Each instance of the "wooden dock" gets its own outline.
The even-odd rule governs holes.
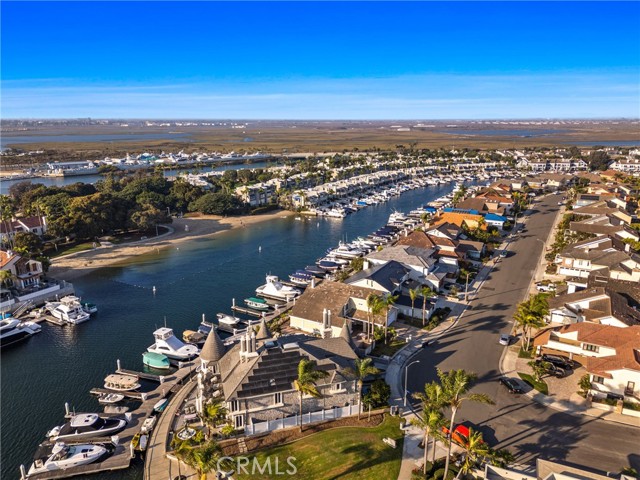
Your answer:
[[[262,317],[263,312],[267,315],[268,311],[260,311],[238,306],[232,306],[231,309],[235,312],[241,313],[257,317]]]
[[[132,416],[126,428],[118,434],[119,442],[114,453],[103,461],[92,464],[28,476],[29,480],[47,480],[57,478],[63,478],[128,468],[132,459],[130,443],[134,435],[139,432],[144,420],[154,413],[153,408],[158,401],[182,389],[184,381],[194,373],[199,362],[191,361],[173,373],[164,377],[164,381],[153,390],[144,394],[137,392],[121,392],[131,398],[135,398],[142,401],[140,407],[131,412],[126,413]],[[112,391],[100,388],[93,388],[91,394],[114,393]],[[109,443],[109,437],[105,437],[99,443]],[[165,415],[161,412],[160,416]]]
[[[136,376],[140,378],[159,383],[163,383],[167,377],[163,375],[157,375],[143,372],[139,372],[131,370],[119,368],[115,372],[119,374]]]
[[[132,391],[126,392],[117,392],[128,398],[142,401],[146,398],[146,394],[140,392],[136,392]],[[97,387],[92,389],[91,389],[89,393],[97,396],[103,394],[111,394],[115,391]]]

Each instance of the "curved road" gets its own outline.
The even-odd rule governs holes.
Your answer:
[[[461,368],[478,374],[478,382],[473,391],[487,393],[497,402],[495,406],[467,403],[458,411],[456,422],[469,421],[482,431],[487,442],[496,448],[507,448],[515,455],[519,464],[533,464],[538,456],[545,459],[589,467],[604,471],[619,472],[621,468],[630,465],[640,470],[640,429],[591,417],[564,413],[539,405],[526,396],[511,395],[497,382],[500,376],[499,363],[504,348],[498,344],[499,333],[510,333],[512,326],[512,317],[517,303],[523,300],[527,293],[543,247],[543,240],[547,238],[558,210],[559,195],[551,195],[533,206],[533,213],[526,221],[526,232],[509,245],[510,254],[494,268],[475,299],[471,301],[472,308],[463,315],[455,326],[446,332],[428,349],[421,351],[411,358],[422,362],[410,369],[409,388],[411,392],[422,390],[424,384],[436,378],[436,366],[445,371]]]

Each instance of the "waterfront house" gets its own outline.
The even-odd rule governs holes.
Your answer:
[[[618,398],[640,403],[640,326],[621,327],[584,322],[559,327],[542,332],[533,340],[538,353],[549,353],[566,355],[585,366],[591,380],[591,393],[598,397]]]
[[[208,336],[201,354],[202,372],[206,378],[200,382],[203,396],[222,398],[227,408],[229,419],[236,429],[252,432],[255,425],[262,422],[282,420],[282,426],[292,423],[284,420],[294,418],[293,425],[297,423],[299,412],[299,394],[294,387],[298,365],[302,359],[315,361],[318,369],[328,374],[316,383],[321,396],[317,398],[304,395],[302,402],[302,415],[358,404],[359,398],[353,370],[357,356],[352,346],[347,326],[343,325],[340,335],[332,338],[316,338],[306,335],[289,335],[273,338],[264,320],[256,332],[252,330],[230,345],[224,345],[214,329]],[[277,429],[280,422],[275,422]]]
[[[0,243],[6,243],[18,233],[23,232],[31,232],[41,237],[47,232],[47,224],[45,216],[32,216],[28,217],[23,217],[8,221],[0,221]]]
[[[394,295],[400,292],[403,282],[410,279],[411,269],[396,260],[390,260],[383,264],[379,265],[374,265],[361,271],[356,273],[347,279],[345,283],[356,286],[371,289],[386,295]]]
[[[44,274],[42,263],[36,260],[26,258],[10,250],[0,250],[0,271],[7,271],[10,275],[8,282],[17,289],[23,290],[39,283]]]
[[[366,299],[371,294],[378,295],[379,291],[371,288],[367,288],[340,282],[326,281],[312,288],[307,288],[301,296],[297,298],[294,306],[289,314],[291,327],[307,333],[327,338],[339,336],[346,321],[351,325],[353,330],[361,330],[360,325],[368,320],[368,309]],[[382,322],[381,318],[375,321]]]
[[[435,290],[439,290],[441,286],[441,279],[433,273],[437,270],[438,259],[434,257],[436,250],[435,248],[424,249],[417,247],[396,244],[395,246],[389,246],[379,251],[372,252],[366,256],[366,267],[377,265],[383,265],[392,261],[396,261],[412,270],[408,276],[421,284],[426,285]]]

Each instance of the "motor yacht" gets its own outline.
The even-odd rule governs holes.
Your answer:
[[[362,250],[341,242],[340,241],[339,247],[335,249],[330,251],[330,255],[340,258],[351,259],[357,258],[362,256],[365,254]]]
[[[256,293],[261,296],[280,300],[289,301],[301,294],[301,291],[295,288],[284,285],[280,282],[277,276],[273,275],[266,275],[266,284],[262,285],[256,289]]]
[[[18,342],[24,340],[41,331],[41,326],[33,322],[28,322],[22,323],[18,320],[13,318],[2,319],[0,323],[0,346],[4,347]]]
[[[90,319],[90,313],[85,312],[78,298],[71,295],[62,298],[59,302],[49,302],[44,306],[53,316],[70,324],[78,324],[86,321]]]
[[[28,472],[28,476],[58,470],[63,470],[77,466],[89,464],[98,461],[107,456],[110,452],[105,446],[90,444],[66,445],[62,442],[58,442],[52,445],[50,444],[42,444],[35,455],[34,461]]]
[[[171,328],[164,327],[157,329],[154,333],[155,343],[148,348],[147,351],[162,354],[166,356],[170,359],[179,360],[190,360],[199,354],[200,350],[194,345],[184,343],[175,336]]]
[[[298,270],[289,276],[290,281],[295,284],[300,286],[305,287],[311,284],[312,280],[314,279],[314,275],[310,272],[303,270]]]
[[[126,426],[127,422],[124,418],[102,417],[94,413],[89,413],[75,415],[67,422],[63,425],[55,427],[47,433],[47,437],[52,441],[77,441],[89,438],[113,435],[123,430]]]

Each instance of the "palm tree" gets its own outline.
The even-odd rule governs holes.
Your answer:
[[[427,299],[432,297],[435,295],[433,291],[430,287],[424,286],[420,288],[420,293],[423,298],[422,313],[422,323],[423,327],[425,326],[426,322],[426,305]]]
[[[385,311],[384,328],[385,344],[387,344],[388,317],[390,309],[395,303],[399,296],[397,295],[394,296],[389,294],[382,298],[380,302],[382,307]]]
[[[372,293],[367,296],[367,303],[368,311],[370,315],[370,332],[371,333],[367,332],[367,336],[373,335],[375,322],[375,318],[382,310],[384,308],[381,302],[381,297]]]
[[[414,289],[409,289],[409,294],[411,301],[411,316],[413,320],[414,314],[414,307],[415,301],[419,295],[420,289],[419,291],[419,287]]]
[[[544,327],[545,323],[544,317],[549,314],[549,307],[545,294],[538,294],[519,304],[514,315],[514,319],[517,325],[521,327],[523,331],[525,343],[525,350],[529,351],[531,333],[532,329]]]
[[[203,411],[202,415],[202,419],[207,426],[208,434],[209,436],[210,434],[211,427],[216,425],[220,420],[226,418],[227,411],[220,399],[214,399],[212,402],[205,405]]]
[[[462,369],[444,372],[438,368],[437,372],[444,395],[445,399],[445,405],[451,409],[451,417],[448,435],[449,439],[448,446],[448,451],[445,463],[445,471],[443,477],[446,480],[449,469],[451,450],[451,443],[450,438],[454,428],[456,413],[464,401],[470,401],[488,404],[494,404],[493,400],[486,394],[467,394],[477,377],[474,373],[467,372]]]
[[[475,431],[470,427],[468,441],[463,446],[466,453],[465,457],[458,474],[457,479],[463,474],[466,475],[481,458],[486,458],[491,455],[491,451],[488,445],[483,440],[481,432]]]
[[[379,371],[376,367],[372,365],[372,358],[368,357],[363,359],[357,358],[355,361],[355,368],[350,371],[355,375],[357,383],[357,393],[361,395],[364,380],[367,376],[372,375],[379,373]],[[360,408],[358,408],[358,419],[360,419]],[[358,405],[360,405],[360,395],[358,395]]]
[[[220,467],[225,467],[228,462],[222,454],[222,450],[216,441],[211,440],[201,446],[193,447],[189,446],[186,442],[182,442],[175,451],[177,458],[195,470],[201,480],[206,480],[208,474]]]
[[[432,382],[424,385],[424,392],[415,393],[413,397],[421,401],[422,407],[422,413],[415,418],[411,423],[420,428],[425,432],[424,439],[423,473],[426,474],[426,469],[428,446],[429,439],[431,432],[436,432],[443,426],[444,420],[441,410],[444,404],[444,397],[442,387],[436,382]],[[433,457],[435,460],[435,454],[436,440],[434,436],[433,449]]]
[[[316,386],[316,382],[320,379],[328,376],[328,372],[321,370],[317,370],[317,366],[315,361],[304,358],[300,360],[298,367],[298,375],[296,380],[294,380],[294,388],[299,392],[300,412],[300,431],[302,432],[303,428],[302,421],[302,403],[304,394],[317,398],[322,397]]]

